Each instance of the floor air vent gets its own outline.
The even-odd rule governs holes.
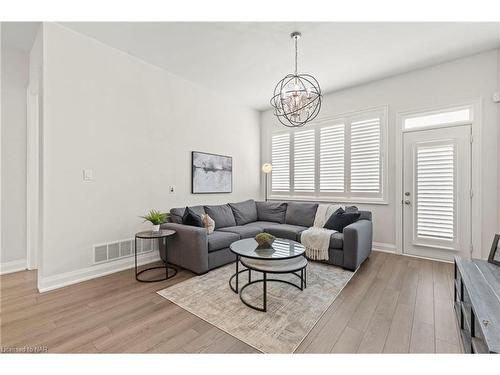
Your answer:
[[[116,241],[95,245],[93,246],[94,254],[94,263],[100,263],[117,260],[122,258],[129,257],[134,255],[134,239],[126,239],[128,240]],[[138,250],[138,254],[150,252],[158,250],[158,240],[138,239],[137,242]]]

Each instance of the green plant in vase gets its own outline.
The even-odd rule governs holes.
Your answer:
[[[157,210],[151,209],[148,214],[144,216],[139,216],[144,219],[144,222],[148,221],[152,223],[152,231],[157,233],[160,229],[161,224],[166,222],[170,214],[166,213],[163,213]]]
[[[276,238],[272,235],[268,233],[264,232],[264,233],[257,234],[255,237],[255,239],[259,246],[259,248],[267,248],[271,246],[275,239]]]

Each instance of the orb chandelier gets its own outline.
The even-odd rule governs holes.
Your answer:
[[[301,127],[315,118],[320,111],[322,99],[321,89],[319,83],[312,75],[306,74],[298,74],[297,68],[298,54],[297,44],[298,40],[301,36],[301,32],[293,32],[291,36],[295,44],[295,70],[294,74],[289,74],[279,81],[274,90],[274,93],[270,101],[274,109],[274,114],[282,124],[288,127]]]

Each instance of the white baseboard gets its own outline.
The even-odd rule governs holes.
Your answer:
[[[404,253],[398,254],[396,250],[396,246],[392,244],[386,243],[381,243],[373,242],[372,249],[374,251],[396,254],[403,256],[411,257],[415,258],[441,262],[448,263],[453,263],[453,261],[446,260],[415,255],[409,254]]]
[[[0,263],[0,275],[2,275],[16,272],[26,270],[27,268],[27,261],[26,259],[22,259],[20,260],[12,261],[8,262]]]
[[[435,258],[428,257],[417,255],[403,253],[403,254],[400,255],[404,256],[419,259],[423,259],[433,261],[452,264],[455,262],[451,260],[450,260]]]
[[[130,257],[85,268],[55,275],[46,277],[41,277],[39,274],[38,283],[38,290],[41,293],[56,289],[73,284],[85,281],[121,271],[135,267],[134,266],[134,256]],[[157,251],[149,254],[140,254],[138,257],[138,265],[142,265],[161,260]]]
[[[396,246],[393,244],[387,243],[373,242],[372,245],[372,250],[375,251],[390,253],[396,253]]]

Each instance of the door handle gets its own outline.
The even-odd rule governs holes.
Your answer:
[[[404,200],[404,204],[409,205],[411,204],[410,200]]]

